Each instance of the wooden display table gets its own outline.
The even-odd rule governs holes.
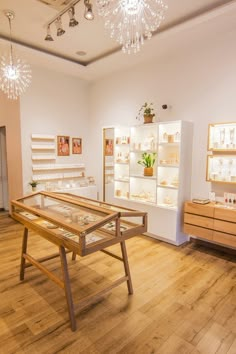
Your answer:
[[[65,291],[71,328],[74,332],[76,329],[76,324],[74,310],[74,305],[72,297],[66,255],[67,252],[72,252],[72,259],[75,259],[77,254],[82,257],[97,251],[101,251],[123,262],[124,265],[125,275],[112,283],[110,286],[96,293],[81,300],[78,304],[80,308],[86,306],[114,287],[119,285],[123,282],[127,282],[128,293],[132,295],[133,291],[126,249],[125,240],[138,234],[146,232],[147,228],[147,213],[120,207],[90,199],[71,195],[48,192],[39,192],[31,195],[11,202],[12,210],[12,217],[24,225],[21,260],[20,276],[20,280],[24,280],[25,268],[33,265],[46,275]],[[34,230],[37,234],[59,247],[59,253],[39,259],[33,258],[27,251],[28,229]],[[41,262],[60,256],[63,279],[61,279],[47,269]],[[122,257],[116,255],[105,249],[106,248],[120,242]]]
[[[236,209],[228,208],[223,205],[210,203],[205,205],[198,204],[190,202],[185,202],[184,209],[184,232],[186,233],[211,242],[220,244],[232,248],[236,248]]]

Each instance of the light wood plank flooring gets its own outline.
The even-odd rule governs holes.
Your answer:
[[[127,241],[127,247],[134,289],[134,295],[128,297],[126,283],[120,286],[94,304],[76,315],[78,329],[75,333],[70,330],[65,298],[62,290],[49,280],[35,268],[27,268],[24,282],[19,282],[19,267],[22,231],[22,227],[7,216],[0,216],[0,354],[17,353],[58,353],[111,354],[116,353],[129,354],[189,354],[225,354],[236,354],[236,269],[235,256],[192,243],[178,248],[140,235]],[[98,253],[72,261],[68,254],[69,271],[71,278],[74,301],[98,290],[123,274],[122,263],[102,253]],[[56,251],[55,247],[30,231],[29,244],[30,253],[37,257]],[[54,259],[44,264],[57,273],[60,269],[59,259]],[[120,250],[118,246],[113,246],[112,251],[119,254]]]

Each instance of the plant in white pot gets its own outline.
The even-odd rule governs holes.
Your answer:
[[[153,176],[153,167],[155,163],[157,154],[155,153],[151,153],[143,152],[142,155],[141,160],[138,160],[138,164],[144,166],[144,176]]]
[[[138,114],[139,115],[135,118],[140,119],[141,116],[143,116],[144,122],[144,124],[148,123],[152,123],[155,116],[154,110],[153,103],[149,103],[145,102],[141,107],[139,110]]]
[[[31,185],[32,189],[32,191],[36,191],[37,187],[37,185],[40,183],[34,180],[33,179],[30,183],[29,181],[29,185]]]

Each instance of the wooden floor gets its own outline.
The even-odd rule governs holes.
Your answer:
[[[133,354],[171,354],[195,354],[199,353],[210,354],[236,354],[236,269],[235,256],[214,250],[192,243],[179,248],[141,236],[126,241],[135,295],[128,296],[125,283],[114,289],[95,304],[76,314],[78,330],[74,333],[70,330],[66,304],[63,291],[34,268],[27,268],[24,282],[19,282],[19,267],[22,227],[7,216],[0,216],[0,354],[17,353],[59,353],[110,354],[114,353]],[[98,290],[123,274],[122,263],[98,251],[99,253],[72,261],[69,254],[68,259],[74,301]],[[33,255],[40,257],[55,250],[54,246],[30,232],[29,247]],[[59,258],[47,262],[47,267],[59,273],[60,265]],[[119,247],[115,246],[111,249],[119,255]]]

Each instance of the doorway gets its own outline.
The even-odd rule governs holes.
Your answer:
[[[6,127],[4,126],[5,127],[0,127],[0,210],[3,211],[9,210],[8,197],[9,199],[8,192],[8,185],[7,164],[7,160],[6,139]]]

